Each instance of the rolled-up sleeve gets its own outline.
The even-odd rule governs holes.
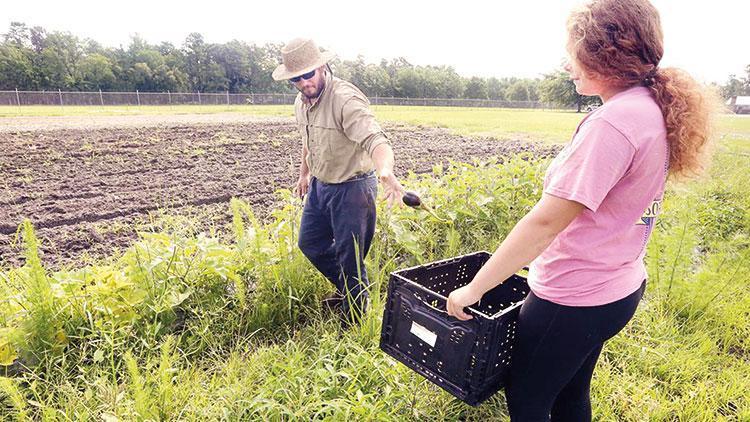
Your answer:
[[[344,132],[349,139],[359,144],[371,156],[375,148],[382,143],[390,144],[386,134],[377,122],[374,115],[370,109],[368,103],[365,99],[358,96],[353,96],[345,101],[342,110],[342,124]]]

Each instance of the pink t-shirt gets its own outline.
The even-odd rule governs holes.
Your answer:
[[[647,88],[635,87],[614,95],[602,106],[588,115],[579,125],[572,139],[549,166],[544,182],[544,192],[557,197],[578,202],[586,207],[531,265],[528,279],[531,290],[539,297],[559,304],[571,306],[595,306],[614,302],[636,291],[647,276],[643,260],[646,246],[662,201],[668,166],[668,149],[665,124],[661,111]]]

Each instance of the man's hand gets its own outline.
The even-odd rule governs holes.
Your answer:
[[[403,205],[402,198],[405,192],[404,188],[402,186],[391,170],[384,170],[379,174],[379,179],[384,188],[384,197],[388,202],[388,206],[391,207],[395,204],[401,208]]]
[[[464,308],[478,302],[481,298],[482,295],[477,292],[471,284],[467,285],[455,290],[449,295],[446,307],[448,314],[455,317],[460,320],[465,321],[473,318],[472,316],[464,312]]]
[[[309,175],[300,175],[300,176],[295,186],[293,191],[299,198],[303,198],[308,192],[309,188],[310,179]]]

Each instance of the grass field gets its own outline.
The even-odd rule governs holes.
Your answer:
[[[566,142],[570,137],[577,124],[585,114],[568,111],[546,111],[522,109],[464,108],[434,107],[399,107],[381,106],[376,108],[376,115],[384,120],[399,121],[414,125],[421,125],[448,128],[460,134],[479,136],[490,136],[504,139],[541,140],[553,142]]]
[[[503,139],[508,138],[542,140],[552,142],[566,142],[584,114],[563,110],[545,110],[445,107],[391,106],[374,106],[375,113],[381,120],[400,122],[416,125],[447,128],[460,134],[480,136],[491,136]],[[173,106],[65,106],[26,106],[20,107],[0,106],[0,117],[41,116],[102,116],[236,113],[263,116],[293,116],[293,107],[288,105],[218,106],[177,105]],[[750,116],[723,115],[719,120],[720,134],[726,136],[734,133],[742,135],[743,129],[747,127]]]
[[[318,300],[329,288],[295,248],[299,210],[291,201],[268,226],[256,221],[246,206],[233,202],[235,243],[229,244],[176,227],[148,235],[116,261],[52,275],[38,264],[30,228],[25,229],[29,261],[26,267],[0,271],[0,318],[0,363],[17,353],[33,363],[31,371],[19,377],[0,377],[0,419],[35,420],[508,420],[502,393],[477,408],[468,407],[386,356],[378,348],[382,295],[373,294],[373,307],[361,328],[343,332],[318,307]],[[714,163],[706,178],[670,186],[647,253],[649,281],[645,299],[628,327],[607,344],[594,376],[592,394],[595,421],[750,421],[750,189],[750,120],[745,115],[720,117]],[[383,292],[390,270],[495,246],[537,198],[545,163],[517,159],[498,165],[445,168],[404,182],[421,193],[450,225],[404,210],[380,210],[378,233],[367,261],[374,292]],[[442,127],[463,133],[559,141],[567,139],[582,115],[574,113],[516,110],[392,107],[377,107],[379,119]],[[263,107],[249,112],[290,115],[290,107]],[[83,108],[70,110],[73,115],[96,114]],[[170,114],[170,110],[145,108],[146,112]],[[40,117],[53,111],[28,109]],[[215,112],[204,107],[184,113]],[[12,116],[10,108],[0,109],[1,115]]]

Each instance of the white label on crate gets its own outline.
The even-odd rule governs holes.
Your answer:
[[[411,327],[410,332],[432,347],[434,347],[436,342],[437,336],[436,334],[430,331],[426,328],[415,322],[413,322]]]

